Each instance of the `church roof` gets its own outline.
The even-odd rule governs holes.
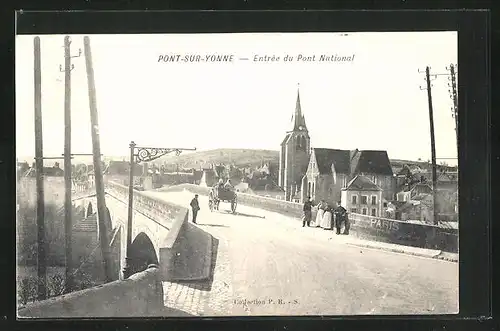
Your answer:
[[[314,148],[314,152],[320,174],[331,174],[331,167],[334,166],[337,173],[351,174],[368,173],[378,174],[392,176],[393,174],[389,159],[386,151],[374,151],[344,150],[320,148]]]
[[[346,190],[368,191],[381,191],[382,189],[366,177],[361,175],[357,175],[356,177],[351,180],[348,184],[346,188]]]
[[[333,149],[319,148],[314,148],[314,152],[316,160],[320,174],[331,174],[331,168],[333,163],[336,173],[349,173],[349,166],[350,162],[349,157],[349,151]]]
[[[358,151],[359,157],[357,154],[352,161],[351,168],[352,173],[371,173],[390,176],[393,176],[392,168],[386,151],[366,150],[362,151]]]

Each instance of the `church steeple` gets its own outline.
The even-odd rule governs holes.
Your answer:
[[[299,86],[297,90],[297,94],[296,105],[295,110],[291,120],[291,131],[307,131],[307,129],[304,116],[301,109],[300,97],[300,93]]]
[[[297,190],[301,190],[301,185],[309,163],[310,155],[310,139],[306,125],[304,116],[302,112],[300,98],[300,92],[297,88],[297,93],[296,106],[292,116],[290,126],[281,144],[278,184],[284,189],[286,200],[291,201]]]

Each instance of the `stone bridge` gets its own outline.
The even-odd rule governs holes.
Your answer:
[[[129,260],[129,265],[134,273],[145,270],[149,264],[159,265],[161,280],[168,280],[201,279],[209,277],[208,272],[210,264],[211,235],[188,223],[188,211],[185,207],[146,195],[138,191],[134,191],[132,237]],[[112,182],[107,182],[105,190],[106,206],[108,210],[107,228],[112,260],[112,269],[115,279],[122,279],[127,255],[128,188],[118,183]],[[85,218],[81,221],[82,225],[91,222],[95,224],[95,239],[98,240],[97,201],[95,194],[74,199],[74,205],[85,213]],[[77,239],[80,234],[75,233]],[[78,224],[74,230],[79,229]]]
[[[228,205],[221,205],[221,211],[212,212],[208,209],[207,188],[187,184],[153,192],[134,192],[134,217],[131,252],[134,259],[135,275],[125,280],[118,280],[96,289],[88,289],[30,305],[18,313],[23,316],[51,317],[100,316],[173,316],[158,308],[175,308],[197,316],[291,315],[414,314],[445,314],[456,313],[458,308],[458,264],[431,258],[442,254],[438,246],[445,241],[435,233],[445,233],[441,229],[353,214],[352,236],[335,236],[333,232],[312,228],[303,228],[300,221],[301,205],[252,195],[238,194],[238,206],[235,214],[231,213]],[[109,181],[106,186],[106,202],[110,216],[109,233],[111,250],[114,261],[113,269],[118,279],[123,268],[125,254],[128,187]],[[83,196],[74,201],[87,216],[81,224],[83,230],[85,222],[97,224],[92,215],[96,208],[95,196]],[[200,194],[201,208],[196,226],[189,221],[189,211],[185,208],[195,192]],[[402,246],[395,243],[418,246],[419,242],[426,244],[433,240],[430,249]],[[107,309],[97,309],[92,303],[104,302]],[[370,236],[370,246],[365,246],[367,242],[355,237]],[[448,231],[446,235],[456,242],[456,233]],[[158,263],[159,268],[152,270],[145,265]],[[201,285],[208,279],[209,286]]]

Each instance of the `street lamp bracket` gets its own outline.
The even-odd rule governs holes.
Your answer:
[[[135,147],[137,150],[137,154],[135,154],[135,163],[148,162],[152,161],[170,153],[175,153],[177,157],[180,155],[183,149],[177,148],[164,148],[144,147]]]

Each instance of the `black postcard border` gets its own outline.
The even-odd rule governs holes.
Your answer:
[[[92,321],[17,321],[16,326],[30,329],[39,324],[50,323],[50,329],[81,326],[86,330],[94,324],[115,328],[127,326],[131,328],[168,327],[208,326],[214,321],[225,321],[215,328],[227,327],[232,329],[244,325],[248,328],[270,326],[274,329],[308,329],[319,326],[340,329],[422,329],[447,327],[465,329],[477,328],[477,321],[484,326],[491,312],[491,235],[490,176],[491,172],[490,137],[490,58],[489,54],[490,12],[483,10],[469,11],[461,10],[441,11],[199,11],[140,12],[128,11],[18,12],[16,16],[17,34],[47,34],[150,33],[283,32],[329,32],[382,31],[459,31],[459,97],[460,241],[460,314],[456,316],[408,316],[306,317],[214,318],[209,321],[170,319],[115,320],[99,319]],[[7,184],[2,187],[5,204],[6,214],[2,226],[3,242],[15,247],[15,221],[7,224],[7,220],[15,220],[15,137],[13,129],[15,125],[14,84],[11,95],[5,95],[12,100],[11,111],[2,111],[4,128],[1,132],[2,174]],[[15,320],[15,301],[12,307],[15,288],[14,284],[3,298],[10,307],[4,314],[4,321]],[[10,270],[9,283],[15,282],[15,248],[8,259],[1,262],[2,270]],[[14,83],[13,61],[11,65],[12,76],[6,76],[8,85]],[[14,61],[14,37],[12,37],[11,57]]]

